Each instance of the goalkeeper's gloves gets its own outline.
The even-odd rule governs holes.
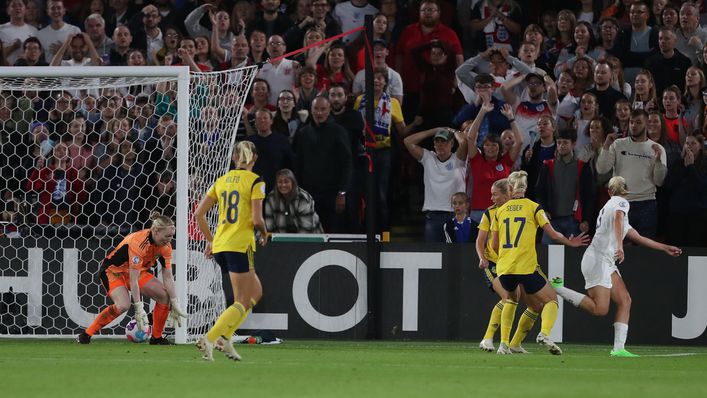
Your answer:
[[[186,312],[182,309],[180,307],[178,298],[173,298],[170,300],[171,306],[169,316],[173,323],[177,324],[177,326],[181,327],[181,318],[187,318]]]
[[[138,330],[144,330],[149,323],[147,315],[144,309],[143,301],[134,302],[133,306],[135,311],[135,318]]]

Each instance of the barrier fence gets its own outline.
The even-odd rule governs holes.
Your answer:
[[[264,296],[244,325],[244,334],[252,330],[272,330],[276,336],[286,338],[326,338],[363,339],[371,336],[370,320],[373,313],[380,318],[378,335],[385,339],[421,339],[478,340],[484,332],[492,306],[499,299],[484,283],[473,246],[436,244],[381,244],[380,259],[381,297],[379,309],[368,300],[369,282],[365,243],[300,243],[274,242],[256,253],[256,268],[263,284]],[[3,239],[0,244],[4,251],[16,251],[16,261],[0,266],[0,295],[1,335],[55,336],[76,334],[91,321],[106,302],[96,277],[100,259],[93,254],[110,248],[112,242],[80,240],[73,247],[56,247],[58,240],[24,241],[30,246],[14,247],[16,240]],[[686,248],[679,259],[641,248],[627,247],[625,262],[619,268],[633,298],[629,338],[630,344],[705,344],[707,321],[707,248]],[[607,344],[613,341],[612,315],[597,319],[563,302],[552,337],[558,341]],[[583,249],[567,249],[561,246],[538,246],[540,264],[550,277],[563,276],[568,287],[582,292],[584,283],[579,267]],[[216,266],[208,262],[189,274],[189,283],[206,284],[219,273]],[[128,316],[115,322],[104,334],[122,334]],[[198,314],[192,313],[189,320],[189,330],[204,327]],[[198,308],[201,298],[198,294],[189,295],[189,308]],[[198,260],[200,253],[192,252],[188,258]]]

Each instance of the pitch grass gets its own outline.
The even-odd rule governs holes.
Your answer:
[[[121,340],[97,340],[85,347],[69,340],[26,340],[0,339],[0,396],[5,397],[203,397],[208,398],[253,397],[497,397],[501,395],[531,397],[707,397],[707,347],[676,347],[632,346],[630,350],[644,357],[632,359],[610,358],[608,346],[562,345],[565,354],[558,357],[549,355],[543,348],[527,343],[530,355],[500,356],[479,351],[475,342],[425,342],[290,340],[280,345],[236,345],[244,360],[240,362],[228,361],[220,352],[215,352],[215,363],[203,362],[194,346],[158,346],[140,345]],[[681,353],[695,353],[683,356],[658,356]]]

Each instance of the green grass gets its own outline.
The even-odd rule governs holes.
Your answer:
[[[528,341],[529,355],[500,356],[479,351],[477,343],[424,342],[289,340],[280,345],[236,345],[244,360],[240,362],[227,361],[221,353],[215,352],[216,362],[203,362],[194,346],[159,346],[139,345],[121,340],[97,340],[85,347],[68,340],[26,340],[0,339],[0,396],[7,397],[173,397],[428,397],[433,398],[471,396],[497,397],[502,395],[525,397],[553,396],[574,397],[707,397],[707,347],[675,347],[633,346],[628,349],[644,357],[633,359],[609,358],[609,346],[562,345],[565,355],[556,358]],[[695,353],[687,356],[652,356],[678,353]]]

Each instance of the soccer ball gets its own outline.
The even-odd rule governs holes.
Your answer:
[[[146,341],[150,336],[151,332],[151,328],[149,324],[145,326],[142,330],[138,329],[136,320],[131,320],[126,327],[125,334],[128,340],[137,343],[142,343]]]

